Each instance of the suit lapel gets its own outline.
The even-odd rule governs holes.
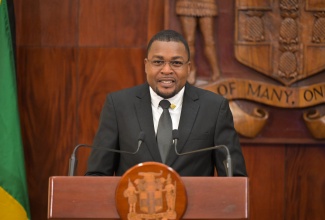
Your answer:
[[[199,99],[198,94],[194,91],[194,87],[188,84],[186,84],[183,100],[183,102],[181,114],[178,131],[179,131],[179,138],[177,146],[177,150],[179,153],[183,152],[184,147],[187,140],[188,139],[194,124],[199,108],[199,104],[195,102]],[[170,166],[173,164],[173,163],[179,156],[175,154],[175,150],[173,145],[172,147],[167,158],[166,164]]]
[[[160,155],[158,148],[157,142],[155,137],[155,133],[154,129],[152,112],[151,101],[149,89],[149,86],[146,82],[141,88],[139,92],[136,95],[137,99],[139,100],[135,105],[136,110],[140,127],[145,133],[145,142],[148,149],[154,161],[162,162]]]

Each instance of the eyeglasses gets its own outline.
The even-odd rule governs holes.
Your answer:
[[[152,60],[147,59],[147,61],[149,61],[151,65],[153,65],[155,67],[159,68],[163,68],[166,64],[167,63],[169,64],[172,69],[179,69],[183,67],[183,65],[187,64],[190,61],[186,61],[186,62],[174,60],[170,61],[160,60],[156,59]]]

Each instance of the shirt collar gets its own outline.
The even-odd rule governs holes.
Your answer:
[[[166,100],[170,101],[171,104],[177,106],[174,109],[181,107],[183,99],[185,89],[185,85],[176,95]],[[164,99],[160,96],[149,86],[151,98],[151,102],[154,107],[157,108],[159,107],[159,102]]]

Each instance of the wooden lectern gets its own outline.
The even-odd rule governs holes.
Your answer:
[[[50,177],[49,182],[48,215],[48,219],[120,219],[119,215],[116,209],[115,198],[115,190],[120,181],[121,177],[70,177],[58,176],[56,177]],[[249,196],[248,178],[244,177],[180,177],[186,189],[187,199],[187,207],[182,219],[249,219]]]

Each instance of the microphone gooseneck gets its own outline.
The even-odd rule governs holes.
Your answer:
[[[233,175],[232,169],[232,165],[230,153],[228,147],[224,145],[219,145],[211,147],[201,149],[187,152],[181,153],[180,154],[177,150],[177,142],[179,138],[179,133],[177,129],[173,130],[172,134],[174,145],[176,155],[181,156],[196,153],[206,151],[213,150],[221,148],[225,149],[226,151],[227,156],[226,161],[226,167],[227,175],[228,177],[232,177]]]
[[[103,147],[96,147],[86,144],[78,144],[74,149],[69,161],[69,165],[68,176],[74,176],[76,168],[77,168],[78,161],[76,157],[77,156],[77,152],[80,147],[87,147],[93,149],[105,150],[108,151],[117,153],[136,154],[139,150],[142,143],[144,142],[145,134],[142,130],[139,134],[138,139],[138,143],[136,151],[132,152],[116,150]]]
[[[78,144],[74,149],[69,161],[69,165],[68,176],[74,176],[75,172],[78,162],[77,157],[76,159],[77,152],[80,147],[85,147],[92,148],[92,146],[85,144]]]

